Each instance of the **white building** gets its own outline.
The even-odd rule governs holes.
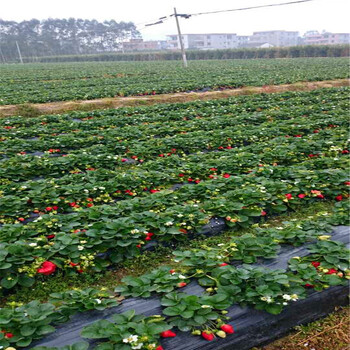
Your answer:
[[[269,44],[276,47],[294,46],[298,45],[298,39],[299,33],[296,31],[272,30],[273,31],[268,31],[254,32],[252,36],[250,36],[250,43],[253,47],[254,43],[256,47],[260,47],[264,44]]]
[[[208,33],[204,34],[183,34],[182,37],[185,49],[200,49],[204,50],[213,49],[223,49],[236,48],[239,46],[237,34],[233,33]],[[179,40],[178,35],[169,35],[167,37],[168,49],[180,49],[180,44]]]
[[[328,45],[345,44],[349,44],[350,42],[350,34],[348,33],[334,33],[326,32],[320,33],[317,31],[310,31],[304,34],[303,41],[304,45]]]

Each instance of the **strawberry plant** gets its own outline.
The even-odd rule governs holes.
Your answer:
[[[93,339],[107,339],[107,341],[99,344],[95,349],[102,350],[111,350],[116,349],[120,350],[143,349],[156,349],[161,333],[168,331],[172,327],[165,322],[163,317],[157,315],[146,317],[142,315],[136,315],[134,310],[130,310],[112,317],[112,321],[106,320],[100,320],[84,328],[81,333],[84,338]]]
[[[187,331],[191,330],[194,331],[208,328],[215,324],[213,323],[219,319],[220,319],[220,314],[215,309],[215,307],[206,304],[200,297],[193,295],[188,295],[184,293],[171,293],[164,296],[161,301],[163,307],[164,305],[163,315],[170,316],[169,321],[170,325],[175,326],[182,331]]]

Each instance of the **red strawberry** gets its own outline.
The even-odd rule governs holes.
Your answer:
[[[230,176],[230,174],[226,173],[222,176],[225,178],[229,178]]]
[[[175,337],[176,335],[177,334],[171,331],[172,330],[169,330],[165,331],[161,333],[160,334],[161,337],[166,338],[171,337]]]
[[[265,210],[261,211],[261,216],[266,216],[268,214],[264,211]]]
[[[13,333],[9,332],[5,333],[5,338],[8,339],[12,338],[14,336]]]
[[[26,220],[25,219],[21,217],[22,218],[18,218],[18,221],[22,222]]]
[[[52,207],[46,207],[45,210],[47,211],[51,211],[52,209]]]
[[[176,285],[180,288],[187,286],[186,285],[188,284],[184,282],[181,282]]]
[[[228,266],[230,264],[225,263],[222,263],[218,266],[222,267],[223,266]]]
[[[307,195],[304,194],[298,194],[298,197],[302,199]]]
[[[289,194],[285,194],[285,197],[289,200],[293,198],[292,194],[288,193]]]
[[[338,201],[342,201],[343,200],[343,196],[341,195],[339,195],[334,198]]]
[[[44,275],[49,275],[55,272],[57,265],[49,261],[45,261],[44,263],[43,261],[42,267],[37,269],[37,272]]]
[[[308,284],[308,283],[304,285],[304,287],[309,288],[314,288],[314,285]]]
[[[203,338],[209,341],[212,341],[214,339],[214,335],[213,334],[206,331],[203,331],[201,334]]]
[[[225,324],[220,327],[222,331],[223,330],[225,333],[229,334],[233,334],[234,333],[234,329],[231,325],[227,324]]]
[[[171,269],[169,272],[172,274],[175,273],[175,269]]]
[[[316,268],[320,266],[320,262],[314,261],[310,263]]]
[[[46,239],[53,239],[55,236],[55,234],[53,234],[45,236],[48,238]]]
[[[160,345],[155,349],[158,350],[164,350],[164,348]]]
[[[332,268],[330,269],[329,270],[326,274],[336,274],[338,271],[335,269]]]

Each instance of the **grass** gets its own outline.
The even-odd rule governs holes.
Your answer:
[[[61,292],[75,288],[84,289],[92,286],[99,287],[105,287],[112,290],[126,275],[138,276],[147,272],[161,265],[171,264],[173,248],[160,246],[153,251],[148,251],[141,255],[132,259],[126,261],[119,265],[100,273],[85,274],[70,276],[66,276],[60,273],[47,279],[43,278],[43,281],[38,281],[34,286],[30,288],[30,292],[24,287],[18,288],[16,292],[2,298],[0,307],[4,306],[6,303],[15,301],[25,303],[36,299],[41,301],[45,301],[50,293]],[[319,202],[319,203],[304,207],[296,211],[273,217],[267,222],[271,227],[280,226],[282,222],[292,219],[301,220],[320,212],[331,211],[334,205],[332,202]],[[176,249],[187,250],[185,249],[197,248],[204,244],[213,247],[221,243],[228,241],[233,235],[238,236],[250,232],[253,228],[248,228],[235,231],[231,230],[226,231],[219,235],[210,237],[200,236],[199,238],[178,243]]]
[[[350,324],[349,320],[350,312],[350,307],[346,307],[342,308],[337,308],[335,312],[329,315],[325,318],[309,324],[295,327],[295,332],[266,346],[252,349],[253,350],[343,350],[350,349]]]

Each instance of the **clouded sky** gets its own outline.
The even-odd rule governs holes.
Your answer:
[[[0,0],[1,9],[0,18],[7,20],[26,20],[34,18],[41,19],[50,18],[67,18],[71,17],[89,19],[106,20],[113,19],[117,21],[131,21],[137,24],[144,39],[164,39],[165,35],[176,33],[175,21],[173,17],[163,24],[145,28],[143,24],[156,20],[160,17],[170,15],[175,5],[178,13],[194,13],[280,3],[292,0],[222,0],[218,1],[192,0],[100,0],[96,1],[80,0]],[[349,20],[350,0],[315,0],[310,2],[277,7],[199,16],[195,16],[188,19],[180,19],[181,28],[183,33],[236,33],[240,35],[250,35],[254,31],[283,29],[299,31],[302,35],[306,30],[325,30],[333,32],[350,32]]]

